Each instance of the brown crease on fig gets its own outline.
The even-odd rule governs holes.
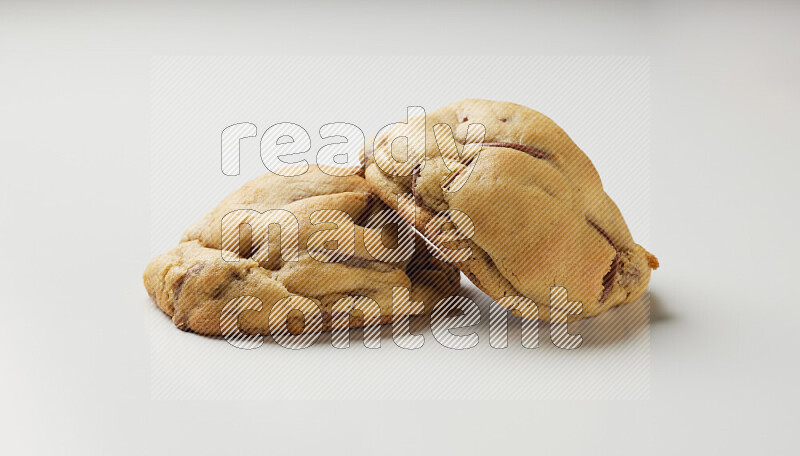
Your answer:
[[[415,205],[422,208],[423,204],[422,198],[417,194],[416,189],[417,178],[418,178],[420,171],[420,164],[415,164],[412,173],[412,183],[411,188],[414,199]]]
[[[602,235],[613,248],[617,251],[619,250],[614,242],[613,242],[608,234],[594,222],[588,219],[585,220],[598,232]]]
[[[620,255],[617,253],[612,261],[611,267],[609,271],[605,274],[602,280],[603,286],[603,291],[599,300],[600,303],[604,303],[610,295],[613,290],[614,285],[616,276],[619,269],[619,261]]]
[[[181,277],[177,281],[174,288],[174,299],[176,302],[179,298],[184,284],[186,279],[192,275],[198,274],[204,268],[204,264],[196,264],[191,268]]]
[[[396,267],[378,260],[351,255],[349,258],[343,259],[343,253],[338,251],[324,250],[315,250],[313,251],[316,258],[323,258],[329,262],[336,263],[353,268],[368,269],[383,273],[387,273],[393,271]]]
[[[601,296],[598,301],[604,303],[613,290],[617,274],[619,270],[619,263],[620,257],[619,250],[608,234],[596,224],[590,220],[586,219],[589,224],[599,233],[605,238],[615,251],[615,256],[609,270],[604,276],[602,280],[603,286],[603,290]]]
[[[367,199],[364,207],[362,211],[358,216],[354,223],[358,226],[365,227],[368,221],[374,210],[377,206],[376,198],[373,194],[369,193],[365,193]]]
[[[526,145],[517,143],[503,142],[489,142],[487,143],[483,143],[483,148],[490,147],[495,147],[515,149],[528,154],[536,158],[543,159],[548,159],[550,155],[546,152],[531,146]]]

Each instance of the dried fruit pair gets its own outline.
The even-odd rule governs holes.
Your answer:
[[[152,298],[179,328],[205,334],[221,334],[220,317],[227,303],[240,296],[256,296],[264,305],[263,311],[243,313],[238,322],[242,331],[265,334],[269,329],[269,309],[281,299],[302,296],[313,300],[318,310],[322,325],[315,328],[329,330],[336,303],[347,296],[366,296],[379,305],[383,324],[402,314],[426,313],[442,298],[459,293],[458,272],[446,259],[467,275],[475,285],[498,301],[507,296],[524,296],[539,305],[538,318],[550,320],[549,295],[551,286],[566,287],[570,301],[582,301],[583,311],[571,320],[596,315],[614,306],[633,301],[646,292],[651,270],[659,266],[656,258],[634,242],[618,208],[604,191],[599,177],[590,160],[553,121],[538,112],[516,104],[481,100],[466,100],[437,109],[424,119],[412,119],[380,134],[365,152],[365,166],[345,177],[329,175],[313,164],[306,174],[285,177],[269,173],[247,183],[186,231],[179,246],[153,260],[145,270],[144,283]],[[377,243],[407,245],[399,230],[384,232],[370,221],[400,221],[397,214],[416,227],[435,248],[433,256],[415,234],[413,255],[375,260]],[[413,301],[424,301],[424,309],[392,309],[392,287],[408,287]],[[280,247],[267,243],[270,220],[261,220],[257,214],[277,210],[274,221],[288,222],[280,231]],[[348,215],[332,228],[329,219],[319,219],[320,214],[333,215]],[[302,320],[288,322],[292,332],[308,331]],[[353,326],[364,325],[364,319],[350,319]],[[287,260],[285,250],[297,253]],[[285,216],[290,213],[296,221],[296,226]],[[224,227],[235,228],[233,238]],[[403,200],[412,207],[399,207]],[[404,135],[407,141],[393,141]]]

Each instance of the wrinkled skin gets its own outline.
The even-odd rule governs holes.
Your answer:
[[[634,241],[617,206],[604,191],[599,175],[589,159],[553,121],[534,110],[512,103],[481,100],[464,100],[441,108],[428,114],[425,123],[424,160],[409,153],[408,141],[390,141],[398,134],[410,135],[412,120],[378,136],[365,154],[366,178],[372,189],[385,203],[397,208],[396,194],[413,194],[416,208],[413,221],[420,232],[425,232],[426,224],[440,211],[455,209],[467,215],[475,227],[471,239],[443,245],[469,247],[471,252],[468,258],[455,264],[480,288],[496,300],[506,296],[526,296],[539,305],[541,319],[549,319],[549,292],[553,285],[567,288],[569,300],[583,302],[583,311],[569,320],[597,315],[617,305],[634,301],[646,291],[651,270],[658,266],[657,259]],[[484,148],[468,150],[464,145],[481,141],[468,128],[471,123],[485,125]],[[448,148],[440,129],[434,134],[436,124],[446,124],[453,130],[454,148]],[[456,224],[455,228],[462,238],[468,236],[463,226]],[[400,211],[410,221],[411,211]],[[444,147],[440,153],[437,136]]]
[[[268,173],[249,182],[226,198],[215,208],[185,232],[178,246],[151,261],[144,273],[144,284],[153,300],[173,321],[178,328],[208,335],[220,335],[220,313],[229,301],[240,296],[255,296],[263,302],[261,312],[250,311],[240,314],[239,327],[243,332],[268,334],[268,317],[271,306],[280,299],[291,296],[302,296],[312,299],[319,307],[324,330],[330,329],[332,305],[341,298],[349,296],[366,296],[376,301],[381,310],[380,323],[390,322],[403,312],[392,313],[392,287],[410,288],[412,300],[424,302],[424,314],[441,298],[458,293],[459,277],[456,269],[431,257],[419,242],[412,257],[404,261],[389,263],[374,260],[364,248],[363,236],[371,230],[362,224],[374,212],[387,209],[369,190],[362,174],[331,177],[313,164],[306,174],[286,178]],[[221,222],[224,215],[238,209],[252,209],[260,212],[282,208],[294,214],[299,224],[299,255],[297,261],[285,261],[278,246],[244,233],[238,251],[222,251]],[[327,249],[309,245],[309,238],[320,231],[331,232],[331,224],[313,224],[309,218],[314,211],[332,209],[348,213],[354,222],[348,225],[355,233],[354,254],[348,260],[330,262]],[[304,332],[309,326],[291,315],[288,328],[293,332]],[[350,319],[349,326],[362,326],[365,320],[358,316]],[[392,245],[392,229],[383,235],[386,243]],[[265,254],[257,261],[251,259],[256,251]]]

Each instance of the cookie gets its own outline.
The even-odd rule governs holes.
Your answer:
[[[647,290],[651,270],[658,267],[657,259],[634,241],[618,208],[604,191],[600,178],[591,161],[560,127],[541,113],[517,104],[484,100],[465,100],[437,109],[425,117],[425,137],[413,133],[421,118],[412,118],[380,133],[366,152],[366,178],[374,192],[391,207],[398,208],[397,194],[412,194],[415,210],[399,211],[433,242],[443,228],[451,228],[450,241],[437,243],[450,249],[461,248],[468,254],[454,263],[474,284],[496,300],[509,296],[523,296],[532,300],[540,307],[539,318],[549,319],[549,293],[552,286],[565,286],[570,301],[582,301],[583,311],[572,320],[599,314],[617,305],[634,301]]]
[[[240,331],[252,334],[268,334],[270,308],[281,299],[311,299],[318,309],[305,315],[306,320],[317,318],[322,322],[316,329],[329,330],[340,298],[365,297],[374,300],[380,308],[380,323],[388,323],[398,316],[428,312],[440,299],[459,292],[459,273],[455,268],[430,256],[418,237],[409,239],[410,227],[369,191],[361,169],[348,176],[326,174],[315,165],[311,165],[306,173],[287,177],[268,173],[250,181],[229,196],[185,232],[178,246],[154,259],[146,268],[143,279],[146,289],[159,308],[169,315],[178,328],[208,335],[221,335],[220,317],[227,303],[241,295],[259,298],[264,307],[259,311],[242,312],[238,321]],[[392,312],[392,287],[408,288],[412,301],[423,301],[424,309],[400,308]],[[297,333],[315,329],[295,313],[289,315],[289,331]],[[363,326],[367,320],[354,311],[355,318],[350,318],[349,326]],[[404,229],[380,229],[383,222],[402,224]],[[261,214],[269,214],[272,218],[263,220]],[[273,222],[282,222],[279,232]]]

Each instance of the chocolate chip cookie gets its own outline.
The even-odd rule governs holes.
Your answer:
[[[374,300],[380,308],[380,323],[388,323],[398,316],[421,313],[417,310],[392,309],[392,288],[400,287],[410,288],[411,300],[424,302],[423,314],[444,297],[458,293],[459,275],[455,268],[430,256],[418,237],[409,238],[410,227],[369,191],[362,169],[349,176],[330,175],[312,164],[306,173],[287,177],[269,173],[252,180],[233,193],[185,232],[178,246],[154,259],[144,271],[144,284],[152,299],[173,321],[178,328],[208,335],[220,335],[220,313],[231,300],[241,296],[254,296],[264,304],[261,311],[242,312],[238,321],[240,331],[253,334],[268,334],[270,307],[281,299],[301,296],[312,300],[319,307],[318,315],[305,315],[305,319],[320,317],[324,330],[331,329],[331,317],[338,307],[332,307],[343,297],[365,297]],[[292,313],[288,325],[291,332],[308,331],[301,318]],[[356,312],[349,326],[362,326],[366,320]],[[397,253],[412,242],[414,247]],[[406,226],[391,229],[394,223]]]
[[[379,134],[366,154],[366,178],[374,192],[388,205],[398,208],[397,194],[412,194],[415,210],[399,211],[433,242],[445,230],[451,233],[437,244],[467,254],[454,263],[478,287],[495,299],[513,295],[531,298],[540,308],[539,318],[549,319],[549,291],[552,286],[566,287],[570,301],[582,301],[584,310],[575,319],[599,314],[614,306],[635,300],[646,291],[651,270],[658,267],[657,259],[634,241],[618,208],[603,189],[600,177],[589,159],[557,124],[541,113],[517,104],[484,100],[464,100],[441,108],[426,115],[424,137],[414,127],[420,119],[411,119]]]

